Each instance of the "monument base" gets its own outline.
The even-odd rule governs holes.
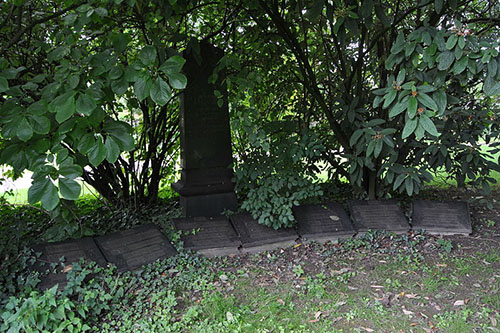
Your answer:
[[[180,203],[183,209],[184,216],[189,217],[205,216],[210,217],[219,216],[226,210],[237,211],[237,200],[234,191],[230,192],[217,193],[188,196],[180,195]]]

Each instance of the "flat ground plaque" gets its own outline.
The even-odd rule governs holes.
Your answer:
[[[337,203],[328,203],[320,205],[305,205],[294,207],[293,211],[298,223],[298,232],[301,237],[319,242],[336,241],[340,238],[346,238],[354,235],[355,233],[347,214],[341,205]]]
[[[424,230],[432,234],[450,235],[453,234],[462,234],[469,235],[472,231],[470,216],[469,207],[468,202],[458,201],[433,201],[415,200],[413,202],[412,225],[413,230]]]
[[[354,226],[357,231],[362,233],[371,230],[384,230],[398,234],[406,233],[409,229],[409,224],[404,214],[395,201],[391,200],[353,200],[348,202]]]
[[[150,224],[123,231],[117,232],[95,238],[96,242],[107,261],[117,266],[118,272],[138,269],[142,266],[153,262],[158,259],[167,258],[176,255],[176,251],[165,236],[161,233],[157,226]]]
[[[225,216],[211,218],[203,217],[182,218],[174,219],[175,228],[179,231],[182,231],[181,239],[183,240],[185,248],[193,250],[207,256],[220,256],[239,253],[238,248],[242,245],[236,233],[229,220]]]
[[[52,243],[45,243],[33,247],[34,251],[41,254],[34,268],[40,272],[43,272],[51,267],[47,264],[57,263],[57,264],[61,263],[61,258],[64,257],[64,263],[67,265],[77,262],[82,258],[93,261],[102,266],[106,266],[106,260],[95,242],[93,238],[83,238]],[[59,288],[63,288],[66,284],[66,274],[62,271],[62,267],[57,267],[57,273],[52,273],[43,277],[38,287],[41,291],[50,288],[56,284],[59,284]],[[45,266],[41,264],[45,262]]]
[[[293,245],[299,236],[293,228],[282,228],[277,230],[260,224],[249,214],[236,214],[229,217],[242,243],[242,251],[253,253],[262,251],[266,251],[282,247]]]

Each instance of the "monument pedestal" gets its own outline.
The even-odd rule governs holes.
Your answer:
[[[218,72],[215,82],[211,78],[219,61],[223,56],[223,51],[205,42],[200,42],[199,53],[193,50],[188,50],[184,55],[186,62],[183,69],[188,81],[186,88],[180,97],[180,127],[181,161],[182,172],[180,181],[172,185],[173,189],[180,194],[180,202],[186,217],[206,216],[211,217],[220,215],[226,210],[235,211],[237,207],[236,196],[234,190],[232,163],[232,153],[227,92],[224,80],[224,71]]]

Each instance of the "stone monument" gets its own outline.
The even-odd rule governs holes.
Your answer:
[[[200,42],[199,55],[193,50],[184,53],[186,61],[183,70],[188,80],[187,86],[180,98],[180,128],[181,162],[182,171],[180,181],[172,185],[173,189],[180,194],[180,202],[186,217],[203,216],[218,216],[225,210],[235,211],[237,207],[236,196],[234,190],[232,163],[232,154],[227,96],[227,90],[223,81],[224,75],[220,71],[213,85],[209,80],[223,55],[223,51],[205,42]],[[216,90],[220,92],[223,104],[219,106],[218,99],[215,94]]]

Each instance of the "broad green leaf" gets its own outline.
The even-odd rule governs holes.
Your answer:
[[[112,136],[107,136],[109,137],[106,137],[105,145],[106,151],[106,160],[111,163],[115,163],[119,156],[121,152],[119,144],[118,144]]]
[[[500,93],[500,82],[495,80],[493,76],[487,76],[485,80],[483,85],[483,89],[484,93],[488,96],[492,96],[499,95]]]
[[[65,94],[57,98],[56,99],[56,100],[61,97],[67,98],[64,100],[60,100],[55,103],[54,108],[56,114],[55,118],[58,123],[62,123],[71,117],[75,113],[76,109],[74,97],[74,93],[70,92],[69,94]]]
[[[176,73],[180,72],[182,68],[186,61],[185,59],[179,56],[173,56],[168,59],[161,65],[159,69],[165,73],[165,74]]]
[[[376,4],[375,7],[375,11],[376,15],[385,27],[389,27],[391,25],[391,21],[390,20],[385,13],[384,8],[382,5]]]
[[[400,187],[400,186],[403,182],[405,179],[406,175],[403,173],[401,173],[398,177],[397,176],[393,185],[393,190],[395,190]]]
[[[78,165],[74,164],[62,164],[59,168],[59,174],[65,177],[65,178],[74,179],[81,176],[83,171],[82,167]]]
[[[407,109],[408,103],[407,98],[404,99],[392,107],[389,113],[389,117],[392,118],[398,115]]]
[[[171,90],[167,83],[161,78],[159,77],[160,78],[156,79],[151,88],[150,95],[151,99],[157,104],[161,106],[163,106],[169,101],[172,96]]]
[[[463,57],[458,61],[456,62],[452,69],[453,73],[456,75],[460,74],[461,73],[466,69],[468,63],[468,59],[467,57]]]
[[[414,133],[416,138],[416,140],[420,140],[424,137],[425,133],[425,130],[421,123],[420,121]]]
[[[33,128],[25,117],[22,117],[22,119],[18,124],[17,132],[17,136],[20,140],[24,141],[28,141],[33,135]]]
[[[441,70],[446,70],[450,67],[453,62],[455,58],[454,54],[453,53],[449,51],[445,51],[438,56],[438,69]]]
[[[359,10],[359,12],[362,18],[366,18],[365,19],[371,16],[373,11],[374,5],[374,4],[373,0],[365,0],[361,2],[361,6]]]
[[[418,101],[426,107],[435,111],[438,111],[438,107],[437,105],[431,97],[424,93],[419,93],[417,96]]]
[[[42,100],[39,100],[39,101],[32,103],[27,109],[28,112],[33,115],[41,115],[45,114],[48,110],[48,107],[46,102]]]
[[[350,139],[350,146],[353,147],[357,142],[361,136],[364,132],[364,130],[362,129],[357,129],[352,135]]]
[[[381,139],[377,140],[375,145],[374,152],[374,157],[377,158],[380,154],[383,147],[383,140],[379,140]]]
[[[96,102],[89,96],[85,94],[80,94],[77,100],[76,101],[76,111],[85,115],[89,116],[92,112],[97,106]]]
[[[404,36],[402,32],[399,32],[396,39],[395,43],[392,46],[390,52],[393,54],[397,54],[402,51],[405,47],[406,45]]]
[[[57,189],[48,176],[42,178],[35,178],[31,186],[28,191],[28,200],[30,204],[34,204],[41,201],[44,208],[48,210],[52,210],[56,207],[59,202],[58,192]]]
[[[122,76],[124,72],[122,67],[121,66],[118,66],[114,67],[110,70],[108,75],[109,79],[113,80],[117,80],[118,79]]]
[[[396,81],[397,81],[399,85],[400,84],[404,82],[406,75],[406,71],[403,67],[403,70],[402,68],[398,74]]]
[[[136,97],[140,100],[138,101],[142,101],[150,95],[151,85],[152,87],[152,81],[150,77],[146,77],[142,76],[135,82],[134,86],[134,90]]]
[[[59,184],[59,190],[61,194],[62,197],[68,200],[74,200],[78,199],[79,196],[81,191],[81,187],[79,183],[72,179],[66,178],[59,178],[58,182]]]
[[[9,85],[7,79],[5,77],[1,76],[0,77],[0,93],[2,93],[8,90],[9,89]]]
[[[492,77],[496,76],[498,67],[496,60],[497,59],[494,59],[490,61],[487,66],[488,70],[488,71],[487,75]]]
[[[421,85],[416,88],[419,93],[425,93],[432,92],[436,90],[436,88],[431,85],[425,84],[427,85]]]
[[[47,117],[43,116],[34,115],[30,115],[28,118],[32,127],[34,132],[38,134],[45,134],[49,133],[51,124],[49,119]]]
[[[449,50],[453,49],[455,46],[458,40],[458,38],[457,34],[452,34],[448,39],[446,43],[446,48]]]
[[[370,140],[369,144],[368,144],[366,152],[366,156],[369,157],[373,152],[375,147],[376,141],[374,140]]]
[[[413,119],[416,115],[417,111],[417,107],[418,103],[416,98],[414,96],[410,96],[408,100],[407,109],[408,112],[408,116]]]
[[[402,135],[402,139],[404,139],[410,136],[415,130],[417,126],[418,122],[418,117],[413,118],[415,119],[409,119],[406,123],[403,130]]]
[[[388,94],[387,93],[384,97],[384,102],[382,108],[386,108],[393,102],[397,95],[397,90],[395,89],[391,89]]]
[[[405,179],[405,188],[408,195],[409,196],[411,196],[413,193],[414,186],[413,181],[412,179],[408,177],[408,178]]]
[[[120,79],[112,81],[111,84],[112,91],[117,95],[120,96],[124,94],[128,89],[128,82],[124,76],[123,75]]]
[[[88,155],[89,161],[92,165],[97,166],[106,158],[107,153],[106,148],[103,142],[101,137],[100,136],[97,140],[95,145],[88,151]]]
[[[465,43],[465,38],[462,36],[460,36],[458,40],[458,45],[460,49],[464,49],[466,42]]]
[[[420,116],[420,122],[421,126],[425,129],[425,131],[434,136],[439,136],[439,134],[432,120],[427,116],[423,114],[423,115]]]
[[[187,79],[185,75],[181,73],[170,73],[168,76],[169,82],[171,86],[175,89],[183,89],[186,87],[187,83]]]
[[[445,92],[441,90],[439,90],[433,93],[433,98],[436,103],[437,104],[439,113],[441,114],[445,111],[447,104],[447,96]]]
[[[144,65],[149,66],[153,65],[156,59],[156,48],[150,45],[146,45],[139,53],[139,58],[140,60]]]
[[[96,143],[96,141],[93,133],[88,133],[78,140],[77,144],[77,148],[79,152],[85,155],[93,148]]]
[[[126,48],[130,40],[129,36],[122,33],[117,33],[119,34],[114,34],[111,38],[115,52],[119,54],[123,52]]]
[[[443,7],[443,0],[434,0],[434,5],[436,13],[440,13]]]

